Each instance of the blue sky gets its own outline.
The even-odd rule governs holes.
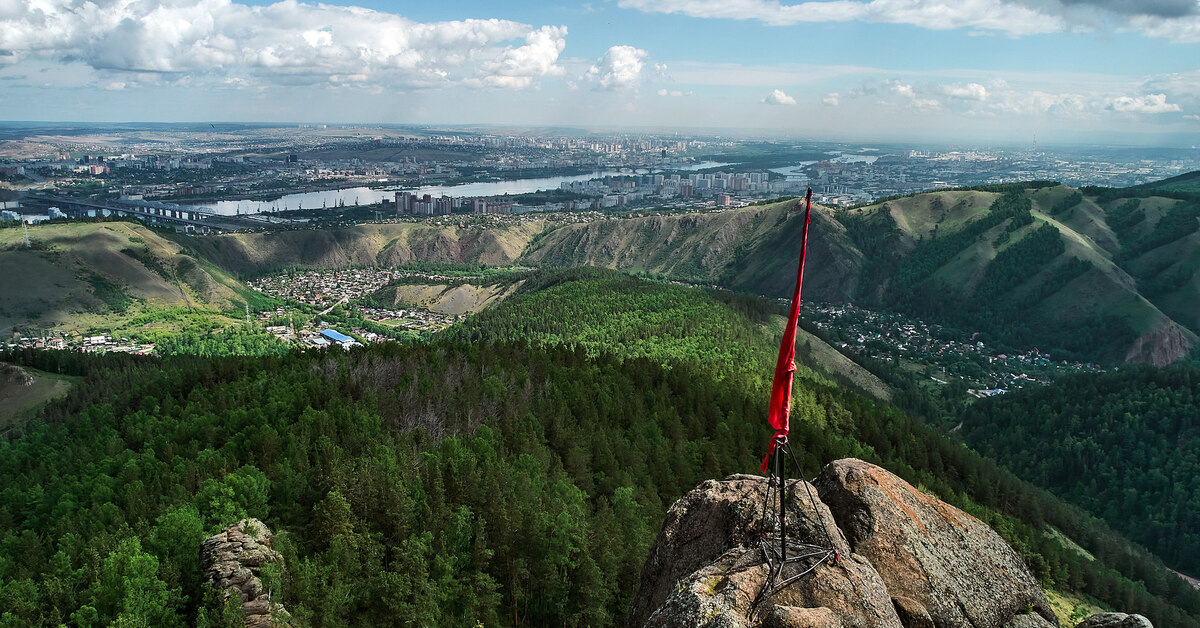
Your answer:
[[[1200,0],[599,0],[571,5],[528,2],[270,2],[216,0],[0,0],[0,119],[95,121],[248,121],[728,128],[761,134],[856,140],[1012,141],[1112,141],[1188,145],[1200,134]]]

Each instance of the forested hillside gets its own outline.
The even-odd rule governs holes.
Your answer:
[[[7,359],[48,371],[85,375],[67,399],[53,404],[0,447],[0,625],[102,624],[221,625],[222,613],[199,585],[198,542],[207,534],[245,515],[258,516],[276,531],[286,567],[267,579],[302,625],[608,625],[620,624],[650,543],[672,501],[703,479],[756,470],[768,437],[763,417],[767,388],[749,346],[771,343],[770,309],[692,289],[581,271],[533,277],[490,318],[463,330],[473,341],[251,358],[92,356],[59,352],[11,354]],[[792,441],[806,477],[831,458],[858,457],[878,463],[990,523],[1014,546],[1045,587],[1089,593],[1123,610],[1144,613],[1160,625],[1200,626],[1200,595],[1163,571],[1159,561],[1123,541],[1107,527],[894,410],[812,376],[798,379]],[[519,336],[554,325],[548,316],[522,332],[502,309],[537,306],[536,295],[556,289],[590,295],[559,310],[558,331],[531,345]],[[1051,525],[1095,555],[1092,561],[1048,534]],[[661,312],[688,313],[692,326],[664,323]],[[596,339],[611,331],[628,335],[628,342],[606,345]],[[737,345],[709,360],[703,343]],[[635,313],[609,323],[612,307]]]
[[[1019,347],[1037,346],[1058,355],[1111,362],[1169,363],[1187,355],[1197,341],[1190,321],[1172,319],[1153,298],[1135,262],[1143,255],[1188,237],[1200,227],[1195,218],[1177,220],[1178,227],[1159,228],[1155,219],[1156,235],[1143,238],[1121,233],[1126,208],[1102,207],[1103,201],[1053,183],[992,186],[976,191],[928,193],[839,214],[866,257],[863,270],[866,285],[878,285],[879,293],[867,296],[867,301],[976,332],[989,343]],[[1184,201],[1158,199],[1176,215],[1195,214]]]
[[[1070,377],[1043,388],[1034,388],[975,404],[965,415],[963,435],[974,448],[1008,466],[1021,476],[1104,518],[1116,529],[1154,551],[1171,566],[1187,573],[1200,573],[1200,399],[1197,395],[1200,369],[1194,365],[1179,365],[1163,369],[1131,368],[1096,376]]]
[[[1025,349],[1035,346],[1063,357],[1102,361],[1166,364],[1188,355],[1196,344],[1200,321],[1200,207],[1191,196],[1180,192],[1092,189],[1082,192],[1047,181],[918,194],[847,211],[815,207],[805,294],[810,300],[859,304],[894,310],[979,333],[990,344]],[[609,220],[552,228],[533,240],[521,259],[532,265],[566,267],[592,265],[649,273],[769,296],[788,296],[795,271],[784,252],[798,250],[803,215],[794,201],[707,213]]]

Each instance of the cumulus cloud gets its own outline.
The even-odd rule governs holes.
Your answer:
[[[659,89],[656,93],[660,96],[681,97],[694,95],[694,91],[669,90],[665,89]]]
[[[946,85],[942,87],[944,95],[954,98],[970,101],[983,101],[987,99],[988,93],[986,87],[978,83],[969,83],[965,85]]]
[[[1175,43],[1200,43],[1200,17],[1194,16],[1175,19],[1169,19],[1153,16],[1136,16],[1131,21],[1131,27],[1150,36],[1167,39]]]
[[[771,93],[762,100],[763,103],[771,105],[796,105],[796,100],[781,90],[775,88]]]
[[[1195,0],[1058,0],[1061,4],[1067,7],[1087,7],[1119,14],[1138,15],[1148,15],[1169,18],[1177,18],[1196,14],[1200,12]]]
[[[618,6],[654,13],[683,14],[691,17],[758,20],[767,24],[781,26],[815,22],[834,22],[855,21],[908,24],[939,30],[969,27],[998,31],[1014,35],[1052,32],[1061,29],[1061,24],[1032,8],[1000,0],[856,0],[810,1],[788,4],[773,0],[618,0]]]
[[[1088,30],[1112,26],[1118,28],[1130,27],[1150,35],[1181,41],[1197,41],[1188,37],[1200,37],[1200,11],[1195,0],[853,0],[807,1],[788,3],[777,0],[618,0],[619,6],[651,13],[679,14],[701,18],[757,20],[769,25],[793,25],[802,23],[854,21],[905,24],[936,30],[963,28],[1019,36],[1073,30]]]
[[[226,0],[181,0],[159,3],[131,0],[43,0],[39,2],[0,2],[0,24],[5,50],[17,58],[37,57],[65,62],[78,60],[98,70],[203,76],[248,77],[291,84],[379,82],[392,86],[413,87],[466,84],[524,87],[537,77],[561,74],[557,61],[565,45],[566,27],[536,27],[507,20],[489,19],[420,23],[392,14],[356,7],[302,4],[289,0],[266,6],[250,6]]]
[[[827,106],[839,106],[839,95],[836,91],[828,94],[823,98],[822,103]]]
[[[1114,99],[1109,103],[1109,108],[1115,111],[1130,113],[1149,113],[1154,114],[1181,111],[1181,107],[1176,104],[1167,103],[1166,94],[1149,94],[1137,97],[1122,96]]]
[[[884,82],[889,86],[890,90],[901,97],[905,104],[917,109],[931,111],[941,109],[941,102],[935,99],[920,97],[912,85],[901,83],[895,79]]]
[[[590,67],[584,78],[592,83],[599,89],[611,90],[636,88],[642,83],[642,72],[645,64],[644,60],[648,53],[644,50],[626,45],[617,45],[612,47]]]
[[[1183,116],[1183,118],[1187,120],[1200,121],[1200,115],[1194,114],[1188,114]]]

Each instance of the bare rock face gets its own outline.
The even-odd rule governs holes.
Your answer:
[[[261,566],[282,560],[281,556],[272,549],[273,534],[262,521],[252,518],[242,520],[204,541],[201,547],[201,565],[205,578],[222,592],[226,598],[236,595],[241,602],[246,624],[248,628],[269,628],[288,625],[290,616],[281,604],[271,602],[271,592],[264,590],[259,576]]]
[[[1112,613],[1100,613],[1091,616],[1076,626],[1076,628],[1153,628],[1152,624],[1146,617],[1136,614]]]
[[[673,504],[643,570],[641,588],[626,621],[629,627],[792,628],[836,628],[988,626],[999,628],[1043,628],[1057,625],[1047,601],[1017,555],[991,529],[969,515],[920,492],[882,468],[857,460],[841,460],[828,465],[813,485],[798,481],[790,482],[787,506],[789,538],[823,547],[832,546],[841,552],[841,562],[825,561],[808,574],[765,599],[761,594],[769,576],[759,542],[767,480],[759,476],[739,475],[704,483]]]
[[[905,613],[913,617],[928,617],[934,626],[1002,626],[1031,607],[1052,625],[1056,620],[1043,592],[1018,555],[991,528],[962,511],[921,492],[888,471],[859,459],[836,460],[825,467],[815,482],[823,501],[828,504],[854,551],[867,557],[880,573],[893,599],[904,600]]]

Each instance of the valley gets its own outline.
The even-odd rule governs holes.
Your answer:
[[[54,599],[51,582],[86,582],[81,555],[109,555],[123,524],[141,526],[139,554],[160,561],[152,586],[178,592],[161,617],[211,617],[219,611],[195,592],[195,556],[168,549],[169,534],[192,540],[233,516],[269,519],[289,568],[278,580],[289,610],[304,623],[383,621],[616,624],[630,602],[640,564],[670,503],[700,480],[756,468],[767,433],[759,415],[784,318],[780,300],[791,288],[802,216],[794,199],[734,209],[575,217],[438,219],[201,236],[167,233],[124,221],[46,223],[31,227],[29,248],[17,229],[0,229],[0,255],[23,271],[1,305],[5,324],[28,340],[10,340],[6,362],[76,378],[22,411],[23,435],[0,443],[0,473],[13,480],[0,496],[10,546],[57,520],[45,542],[66,544],[101,505],[75,487],[111,492],[121,505],[60,558],[47,550],[0,569],[5,582],[37,582],[27,613],[93,606],[102,618],[120,614],[94,585]],[[807,475],[835,457],[873,461],[991,525],[1015,549],[1065,618],[1100,606],[1138,611],[1167,626],[1200,624],[1200,594],[1165,567],[1193,573],[1196,559],[1178,548],[1192,490],[1187,463],[1154,462],[1152,491],[1170,510],[1134,520],[1122,515],[1112,491],[1057,484],[1047,462],[1069,449],[1065,462],[1125,483],[1136,468],[1121,456],[1101,461],[1093,448],[1113,446],[1076,423],[1043,420],[1037,448],[1005,449],[1034,426],[1002,427],[1001,417],[1044,417],[1045,395],[1070,400],[1113,378],[1170,363],[1187,383],[1197,324],[1192,318],[1199,224],[1193,198],[1180,191],[1083,189],[1036,182],[924,193],[854,208],[814,207],[797,364],[792,437]],[[33,350],[34,337],[79,346],[96,333],[152,345],[156,356]],[[27,454],[28,447],[93,452],[87,464],[62,461],[63,482]],[[1174,439],[1190,461],[1190,425],[1153,426],[1139,440]],[[513,534],[520,528],[558,541],[530,551]],[[67,563],[75,575],[48,576],[51,559]],[[608,582],[601,593],[584,595],[579,583]],[[403,585],[391,579],[399,565],[414,575]],[[504,493],[520,507],[500,507],[491,495]],[[525,619],[500,621],[514,606]],[[474,601],[453,605],[449,590]],[[209,359],[225,366],[207,376]]]

